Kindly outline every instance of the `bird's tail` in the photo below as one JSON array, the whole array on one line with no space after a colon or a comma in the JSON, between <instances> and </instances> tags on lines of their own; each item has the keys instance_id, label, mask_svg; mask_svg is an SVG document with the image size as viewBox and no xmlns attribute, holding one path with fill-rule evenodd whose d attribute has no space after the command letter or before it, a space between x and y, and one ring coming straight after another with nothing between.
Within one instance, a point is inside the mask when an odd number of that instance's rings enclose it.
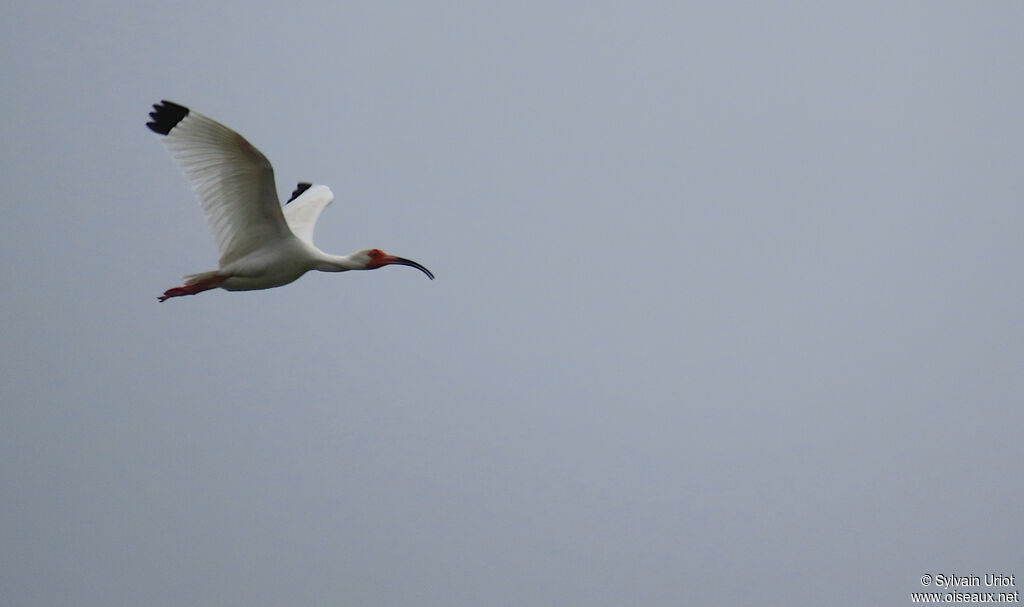
<instances>
[{"instance_id":1,"label":"bird's tail","mask_svg":"<svg viewBox=\"0 0 1024 607\"><path fill-rule=\"evenodd\" d=\"M218 271L209 271L195 274L185 275L183 278L185 286L193 286L202 283L206 283L208 284L221 276Z\"/></svg>"}]
</instances>

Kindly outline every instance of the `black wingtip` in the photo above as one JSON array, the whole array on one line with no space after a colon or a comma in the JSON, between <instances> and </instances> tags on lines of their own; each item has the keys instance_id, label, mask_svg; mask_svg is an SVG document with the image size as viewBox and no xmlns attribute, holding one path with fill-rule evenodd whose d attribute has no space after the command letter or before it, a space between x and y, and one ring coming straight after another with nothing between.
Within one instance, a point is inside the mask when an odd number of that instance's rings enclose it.
<instances>
[{"instance_id":1,"label":"black wingtip","mask_svg":"<svg viewBox=\"0 0 1024 607\"><path fill-rule=\"evenodd\" d=\"M166 135L183 119L189 114L189 109L185 107L163 99L159 104L153 104L154 111L149 114L153 121L145 123L147 127L154 132L162 135Z\"/></svg>"},{"instance_id":2,"label":"black wingtip","mask_svg":"<svg viewBox=\"0 0 1024 607\"><path fill-rule=\"evenodd\" d=\"M296 189L292 192L291 197L287 200L285 204L287 204L291 202L303 194L307 190L313 185L310 183L305 182L301 182L297 184Z\"/></svg>"}]
</instances>

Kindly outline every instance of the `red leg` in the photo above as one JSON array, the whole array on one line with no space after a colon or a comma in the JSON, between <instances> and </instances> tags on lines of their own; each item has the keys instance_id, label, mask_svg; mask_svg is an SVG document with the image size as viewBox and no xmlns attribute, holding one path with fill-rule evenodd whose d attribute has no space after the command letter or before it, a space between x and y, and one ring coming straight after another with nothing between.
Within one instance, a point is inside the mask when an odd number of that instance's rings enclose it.
<instances>
[{"instance_id":1,"label":"red leg","mask_svg":"<svg viewBox=\"0 0 1024 607\"><path fill-rule=\"evenodd\" d=\"M170 298L195 294L216 288L224 281L225 277L221 276L215 276L190 285L186 285L166 290L162 296L158 297L159 302L163 302Z\"/></svg>"}]
</instances>

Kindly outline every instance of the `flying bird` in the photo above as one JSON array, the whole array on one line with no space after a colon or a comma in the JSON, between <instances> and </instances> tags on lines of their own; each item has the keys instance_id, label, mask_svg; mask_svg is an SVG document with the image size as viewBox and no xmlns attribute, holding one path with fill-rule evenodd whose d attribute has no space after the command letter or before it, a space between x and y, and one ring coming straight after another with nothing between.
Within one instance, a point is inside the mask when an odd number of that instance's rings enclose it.
<instances>
[{"instance_id":1,"label":"flying bird","mask_svg":"<svg viewBox=\"0 0 1024 607\"><path fill-rule=\"evenodd\" d=\"M414 261L388 254L378 249L364 249L343 257L325 253L313 244L314 227L323 210L333 201L333 194L327 186L300 182L283 208L278 199L272 165L262 153L239 134L216 121L175 103L164 100L154 106L147 127L157 134L190 181L215 238L220 254L219 269L185 276L183 286L168 289L158 298L161 303L169 298L195 294L215 288L236 291L268 289L289 284L309 271L337 272L375 269L388 265L403 265L417 268L433 280L435 276L425 267Z\"/></svg>"}]
</instances>

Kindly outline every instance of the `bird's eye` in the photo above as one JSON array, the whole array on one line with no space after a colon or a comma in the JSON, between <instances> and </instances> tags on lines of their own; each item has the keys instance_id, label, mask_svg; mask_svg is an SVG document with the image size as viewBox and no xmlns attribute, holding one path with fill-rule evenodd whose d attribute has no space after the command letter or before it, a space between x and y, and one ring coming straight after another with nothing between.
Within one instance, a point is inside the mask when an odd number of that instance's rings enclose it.
<instances>
[{"instance_id":1,"label":"bird's eye","mask_svg":"<svg viewBox=\"0 0 1024 607\"><path fill-rule=\"evenodd\" d=\"M381 255L381 251L374 249L369 252L369 256L373 258L378 257Z\"/></svg>"}]
</instances>

